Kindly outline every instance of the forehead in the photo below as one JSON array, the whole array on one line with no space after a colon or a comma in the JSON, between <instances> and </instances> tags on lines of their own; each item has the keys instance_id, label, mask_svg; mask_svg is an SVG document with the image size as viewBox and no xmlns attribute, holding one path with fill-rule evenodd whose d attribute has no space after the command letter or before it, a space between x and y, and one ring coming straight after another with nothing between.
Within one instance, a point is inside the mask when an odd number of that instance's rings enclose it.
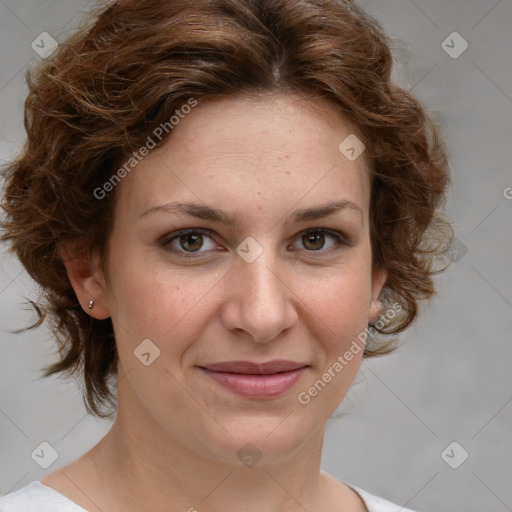
<instances>
[{"instance_id":1,"label":"forehead","mask_svg":"<svg viewBox=\"0 0 512 512\"><path fill-rule=\"evenodd\" d=\"M364 211L368 208L370 183L365 151L353 161L343 151L348 144L341 144L348 139L349 146L356 136L354 127L341 117L332 104L324 99L311 100L302 96L281 94L261 97L255 96L233 97L216 100L200 101L186 115L182 115L164 144L144 157L123 180L119 187L118 209L125 215L133 218L146 208L178 199L217 204L271 209L286 208L299 201L304 206L321 201L343 199L358 203Z\"/></svg>"}]
</instances>

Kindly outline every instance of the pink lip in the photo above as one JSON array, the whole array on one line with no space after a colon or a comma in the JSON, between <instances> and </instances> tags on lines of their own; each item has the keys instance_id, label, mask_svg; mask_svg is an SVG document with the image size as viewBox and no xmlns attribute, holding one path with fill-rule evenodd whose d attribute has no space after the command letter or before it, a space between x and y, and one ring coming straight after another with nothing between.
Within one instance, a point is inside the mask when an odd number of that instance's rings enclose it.
<instances>
[{"instance_id":1,"label":"pink lip","mask_svg":"<svg viewBox=\"0 0 512 512\"><path fill-rule=\"evenodd\" d=\"M271 398L280 395L295 385L308 366L302 363L280 360L276 360L263 363L255 363L248 361L232 361L217 363L198 367L205 373L221 385L240 395L255 398Z\"/></svg>"}]
</instances>

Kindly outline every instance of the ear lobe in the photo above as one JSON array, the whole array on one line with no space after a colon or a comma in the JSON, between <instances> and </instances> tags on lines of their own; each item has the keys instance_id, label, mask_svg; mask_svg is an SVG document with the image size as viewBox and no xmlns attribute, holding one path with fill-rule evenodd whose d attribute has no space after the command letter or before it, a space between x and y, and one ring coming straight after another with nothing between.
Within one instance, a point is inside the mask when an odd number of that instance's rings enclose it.
<instances>
[{"instance_id":1,"label":"ear lobe","mask_svg":"<svg viewBox=\"0 0 512 512\"><path fill-rule=\"evenodd\" d=\"M108 302L108 296L106 292L102 273L99 267L99 258L95 255L90 257L76 251L71 250L69 247L63 247L60 251L61 258L66 269L68 277L77 297L77 298L85 312L97 319L105 319L110 317L110 312ZM93 307L89 308L90 300L93 300Z\"/></svg>"},{"instance_id":2,"label":"ear lobe","mask_svg":"<svg viewBox=\"0 0 512 512\"><path fill-rule=\"evenodd\" d=\"M368 317L369 323L376 321L381 315L383 311L383 306L382 302L378 299L376 300L372 299Z\"/></svg>"},{"instance_id":3,"label":"ear lobe","mask_svg":"<svg viewBox=\"0 0 512 512\"><path fill-rule=\"evenodd\" d=\"M387 272L384 268L375 266L372 271L372 298L368 314L368 321L373 322L377 320L381 315L383 311L383 305L380 299L381 294L385 284L387 277Z\"/></svg>"}]
</instances>

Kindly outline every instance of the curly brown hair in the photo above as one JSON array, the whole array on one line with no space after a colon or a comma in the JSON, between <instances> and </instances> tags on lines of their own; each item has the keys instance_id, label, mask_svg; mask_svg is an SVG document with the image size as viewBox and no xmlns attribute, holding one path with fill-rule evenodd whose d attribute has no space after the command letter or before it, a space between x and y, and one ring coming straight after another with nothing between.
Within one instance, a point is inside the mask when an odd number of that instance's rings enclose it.
<instances>
[{"instance_id":1,"label":"curly brown hair","mask_svg":"<svg viewBox=\"0 0 512 512\"><path fill-rule=\"evenodd\" d=\"M393 62L390 40L379 23L351 1L335 0L157 0L123 0L96 7L73 34L60 44L54 54L26 73L29 92L25 102L24 121L27 137L23 151L3 169L4 185L2 237L42 289L38 302L31 301L39 320L19 332L39 326L46 318L57 341L60 359L45 369L44 377L61 372L81 374L86 411L99 417L112 417L116 407L115 386L108 380L117 374L118 359L111 318L96 320L81 308L68 277L60 254L64 243L73 242L85 254L100 253L104 269L115 208L116 189L101 201L93 191L108 181L121 163L144 144L149 133L166 121L189 99L212 99L250 93L295 92L325 98L356 127L365 146L371 174L370 231L373 263L383 266L388 274L381 298L384 305L399 304L403 313L377 332L390 335L404 330L418 315L418 301L434 295L433 274L437 273L451 228L440 212L449 180L447 157L439 127L412 94L390 81ZM388 340L365 350L365 358L390 352L393 348ZM170 135L170 130L156 143L159 147Z\"/></svg>"}]
</instances>

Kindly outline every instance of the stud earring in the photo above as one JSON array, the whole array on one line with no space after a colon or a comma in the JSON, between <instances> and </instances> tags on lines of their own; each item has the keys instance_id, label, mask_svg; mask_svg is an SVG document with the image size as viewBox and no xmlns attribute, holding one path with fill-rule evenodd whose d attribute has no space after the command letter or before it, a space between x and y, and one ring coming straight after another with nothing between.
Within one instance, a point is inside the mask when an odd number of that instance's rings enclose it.
<instances>
[{"instance_id":1,"label":"stud earring","mask_svg":"<svg viewBox=\"0 0 512 512\"><path fill-rule=\"evenodd\" d=\"M90 308L88 309L92 309L94 304L94 300L91 300L89 303L88 307Z\"/></svg>"}]
</instances>

